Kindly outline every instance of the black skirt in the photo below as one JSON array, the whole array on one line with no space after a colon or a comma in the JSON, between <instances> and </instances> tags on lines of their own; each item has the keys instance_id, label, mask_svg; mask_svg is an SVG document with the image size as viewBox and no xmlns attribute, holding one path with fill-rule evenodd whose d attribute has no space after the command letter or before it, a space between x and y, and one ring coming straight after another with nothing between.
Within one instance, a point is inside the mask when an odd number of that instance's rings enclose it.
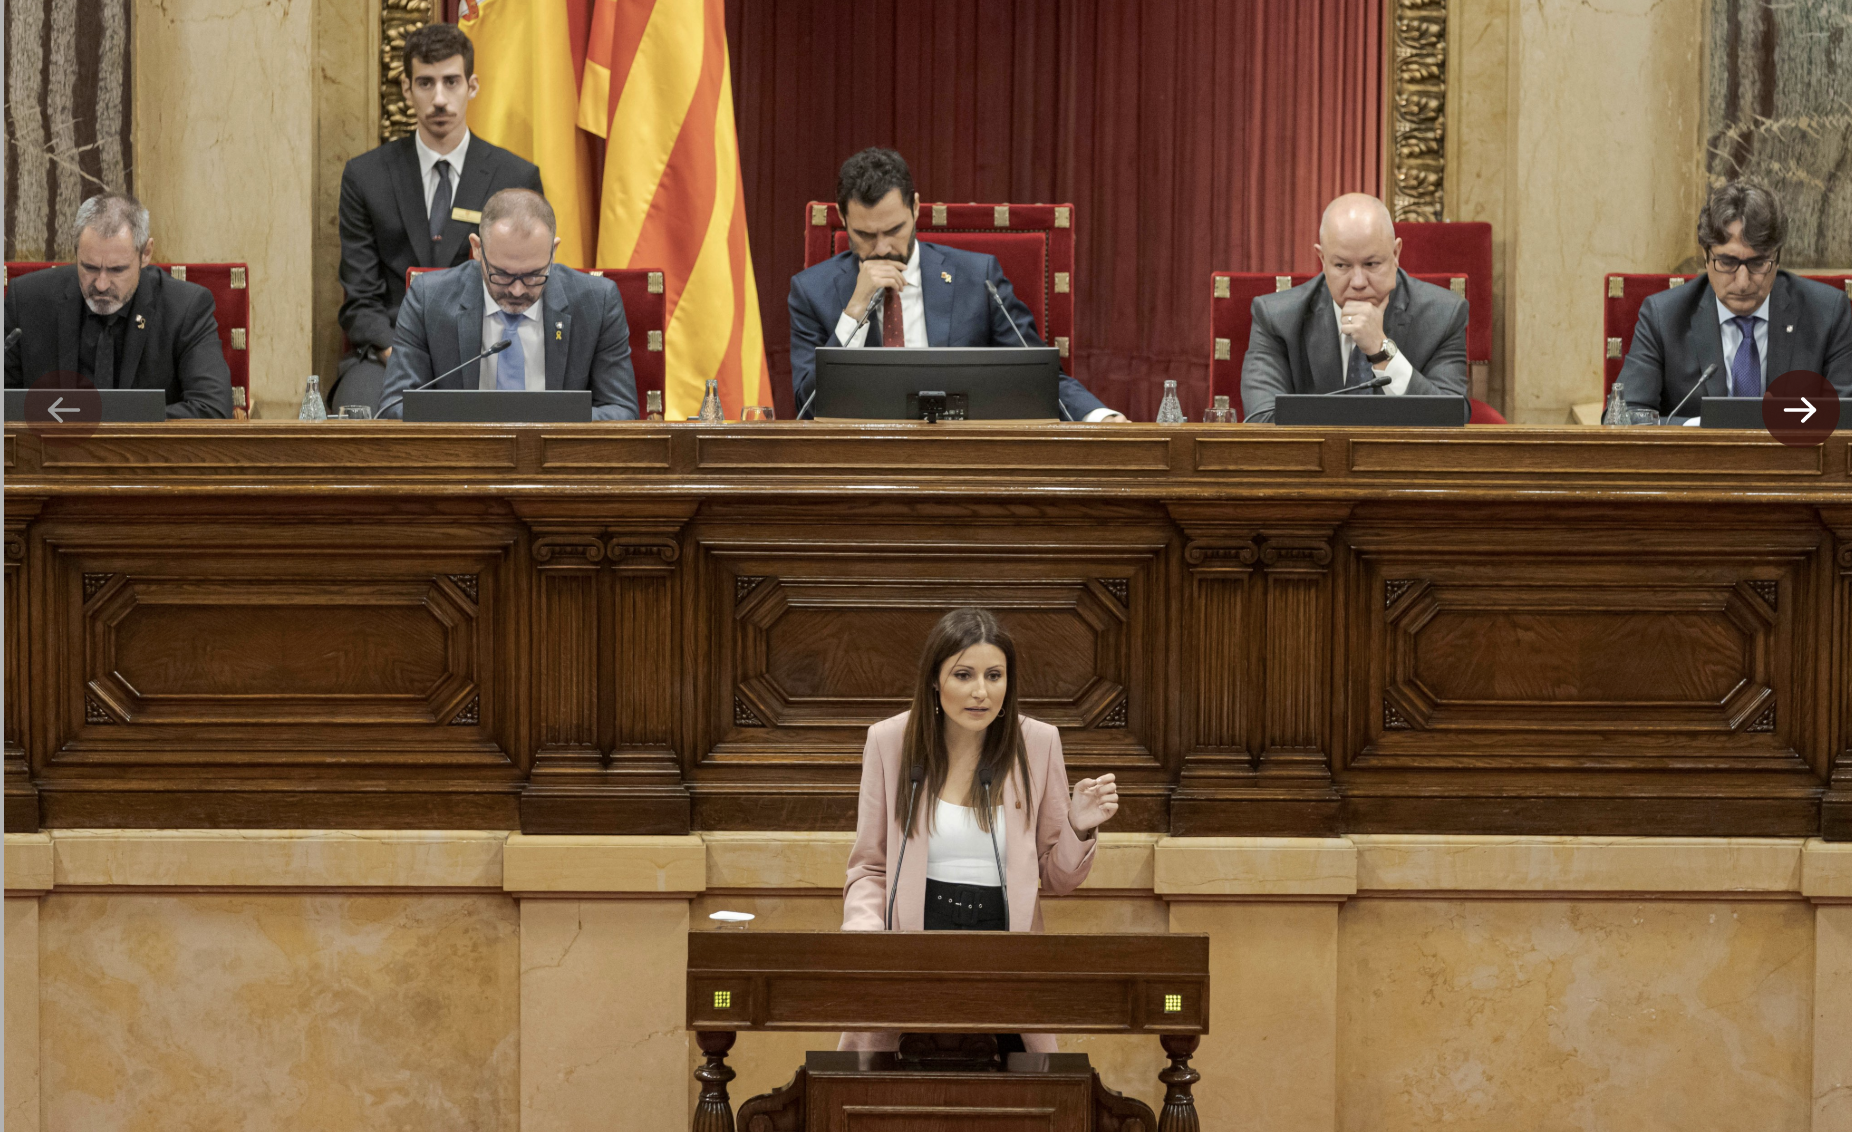
<instances>
[{"instance_id":1,"label":"black skirt","mask_svg":"<svg viewBox=\"0 0 1852 1132\"><path fill-rule=\"evenodd\" d=\"M926 883L924 929L928 931L960 930L975 931L1004 931L1008 929L1006 908L1001 887L954 884L927 879ZM1003 1054L1026 1051L1019 1033L997 1034L999 1051Z\"/></svg>"}]
</instances>

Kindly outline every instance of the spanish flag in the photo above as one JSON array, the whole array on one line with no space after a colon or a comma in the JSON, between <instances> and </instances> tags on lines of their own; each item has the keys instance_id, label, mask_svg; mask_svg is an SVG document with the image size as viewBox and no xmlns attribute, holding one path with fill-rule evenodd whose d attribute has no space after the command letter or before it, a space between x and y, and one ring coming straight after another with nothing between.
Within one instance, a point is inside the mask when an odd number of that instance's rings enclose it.
<instances>
[{"instance_id":1,"label":"spanish flag","mask_svg":"<svg viewBox=\"0 0 1852 1132\"><path fill-rule=\"evenodd\" d=\"M695 414L708 379L716 377L727 416L736 419L742 405L771 404L756 287L749 253L725 28L725 0L595 0L577 118L580 127L605 139L596 258L599 264L664 269L666 309L666 411L671 420Z\"/></svg>"},{"instance_id":2,"label":"spanish flag","mask_svg":"<svg viewBox=\"0 0 1852 1132\"><path fill-rule=\"evenodd\" d=\"M675 421L697 413L708 379L717 379L724 410L736 420L742 406L772 403L746 225L725 31L725 0L462 0L458 23L475 44L482 89L468 113L472 130L537 164L559 220L562 263L663 271L667 317L665 415Z\"/></svg>"}]
</instances>

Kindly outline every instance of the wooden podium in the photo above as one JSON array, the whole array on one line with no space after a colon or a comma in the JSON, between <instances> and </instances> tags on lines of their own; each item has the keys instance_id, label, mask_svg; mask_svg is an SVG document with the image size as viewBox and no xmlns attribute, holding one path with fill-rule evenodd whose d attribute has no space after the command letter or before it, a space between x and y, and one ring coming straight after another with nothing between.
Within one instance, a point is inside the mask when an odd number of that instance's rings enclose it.
<instances>
[{"instance_id":1,"label":"wooden podium","mask_svg":"<svg viewBox=\"0 0 1852 1132\"><path fill-rule=\"evenodd\" d=\"M923 1035L1034 1033L1157 1035L1172 1064L1158 1075L1167 1088L1162 1116L1154 1120L1149 1106L1106 1089L1082 1054L1011 1054L1002 1068L948 1068L890 1053L813 1052L789 1085L741 1105L739 1132L921 1132L977 1128L987 1132L1195 1132L1199 1125L1190 1089L1200 1076L1188 1063L1209 1023L1208 937L1200 934L1077 935L983 932L765 932L721 930L688 935L687 1022L707 1060L694 1074L703 1086L691 1124L695 1132L733 1132L735 1124L726 1085L736 1075L724 1060L739 1031L881 1031Z\"/></svg>"}]
</instances>

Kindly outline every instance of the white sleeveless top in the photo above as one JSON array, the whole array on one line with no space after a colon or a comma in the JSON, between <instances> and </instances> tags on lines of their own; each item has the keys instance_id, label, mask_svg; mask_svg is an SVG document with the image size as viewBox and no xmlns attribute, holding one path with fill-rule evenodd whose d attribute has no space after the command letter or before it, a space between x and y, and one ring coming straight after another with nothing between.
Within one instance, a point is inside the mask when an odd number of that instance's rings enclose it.
<instances>
[{"instance_id":1,"label":"white sleeveless top","mask_svg":"<svg viewBox=\"0 0 1852 1132\"><path fill-rule=\"evenodd\" d=\"M940 882L992 887L1000 887L1002 883L998 870L998 859L1008 859L1003 807L998 806L994 812L992 828L995 834L994 851L991 835L978 826L975 809L957 805L938 799L928 845L927 879Z\"/></svg>"}]
</instances>

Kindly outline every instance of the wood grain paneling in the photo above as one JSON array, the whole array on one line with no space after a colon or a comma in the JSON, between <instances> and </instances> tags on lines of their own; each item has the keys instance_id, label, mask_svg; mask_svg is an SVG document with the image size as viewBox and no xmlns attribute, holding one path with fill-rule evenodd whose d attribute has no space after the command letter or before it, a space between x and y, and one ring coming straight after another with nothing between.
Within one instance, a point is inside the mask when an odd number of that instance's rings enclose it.
<instances>
[{"instance_id":1,"label":"wood grain paneling","mask_svg":"<svg viewBox=\"0 0 1852 1132\"><path fill-rule=\"evenodd\" d=\"M1113 827L1205 835L1436 831L1852 836L1852 494L1845 436L1804 451L1734 433L1517 429L1464 432L983 425L314 426L111 425L86 436L7 428L5 753L7 825L477 827L596 833L852 828L865 727L906 706L923 638L938 615L961 604L994 608L1018 637L1024 708L1060 728L1071 775L1119 774L1123 808Z\"/></svg>"}]
</instances>

